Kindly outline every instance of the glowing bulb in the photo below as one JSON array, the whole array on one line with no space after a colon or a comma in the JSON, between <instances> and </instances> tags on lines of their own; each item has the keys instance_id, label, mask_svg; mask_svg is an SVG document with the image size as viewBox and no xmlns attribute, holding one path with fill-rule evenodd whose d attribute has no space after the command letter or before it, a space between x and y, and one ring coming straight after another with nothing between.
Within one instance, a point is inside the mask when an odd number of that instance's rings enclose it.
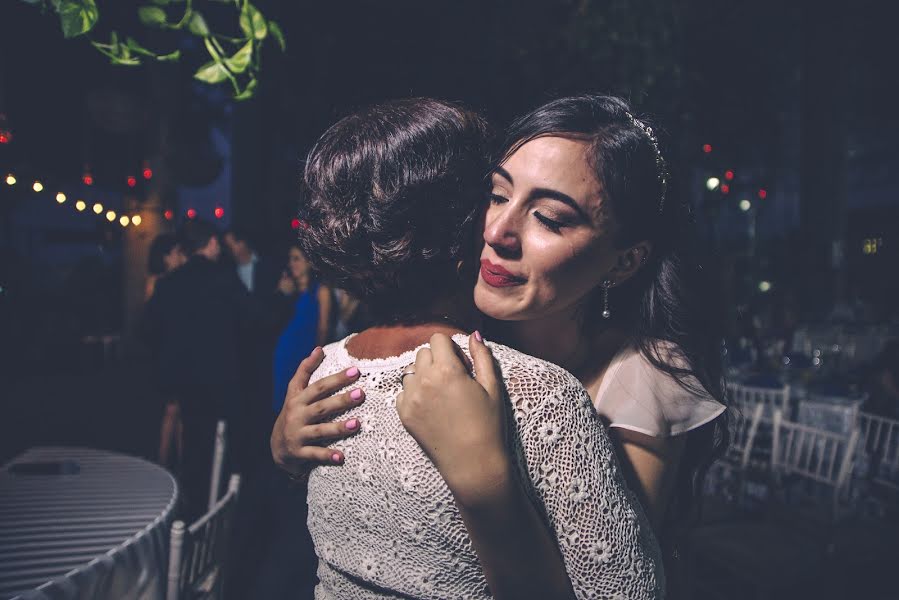
<instances>
[{"instance_id":1,"label":"glowing bulb","mask_svg":"<svg viewBox=\"0 0 899 600\"><path fill-rule=\"evenodd\" d=\"M85 210L86 208L86 203L82 200L77 200L75 206L76 210L80 212Z\"/></svg>"},{"instance_id":2,"label":"glowing bulb","mask_svg":"<svg viewBox=\"0 0 899 600\"><path fill-rule=\"evenodd\" d=\"M41 182L39 181L35 181L33 185L33 190L36 192L40 192L43 190L43 186Z\"/></svg>"},{"instance_id":3,"label":"glowing bulb","mask_svg":"<svg viewBox=\"0 0 899 600\"><path fill-rule=\"evenodd\" d=\"M772 285L771 282L767 281L761 281L758 286L759 291L766 293L771 290Z\"/></svg>"},{"instance_id":4,"label":"glowing bulb","mask_svg":"<svg viewBox=\"0 0 899 600\"><path fill-rule=\"evenodd\" d=\"M90 173L85 173L82 178L83 183L86 185L91 186L93 183L93 178Z\"/></svg>"},{"instance_id":5,"label":"glowing bulb","mask_svg":"<svg viewBox=\"0 0 899 600\"><path fill-rule=\"evenodd\" d=\"M197 216L197 212L195 209L191 208L186 212L187 216L189 219L193 219Z\"/></svg>"},{"instance_id":6,"label":"glowing bulb","mask_svg":"<svg viewBox=\"0 0 899 600\"><path fill-rule=\"evenodd\" d=\"M66 197L64 193L60 192L56 194L56 201L60 204L64 203L66 201Z\"/></svg>"},{"instance_id":7,"label":"glowing bulb","mask_svg":"<svg viewBox=\"0 0 899 600\"><path fill-rule=\"evenodd\" d=\"M703 148L703 152L707 154L712 152L713 147L709 144L704 144L702 150Z\"/></svg>"},{"instance_id":8,"label":"glowing bulb","mask_svg":"<svg viewBox=\"0 0 899 600\"><path fill-rule=\"evenodd\" d=\"M130 221L128 216L124 215L120 217L119 222L121 226L126 227L129 223Z\"/></svg>"},{"instance_id":9,"label":"glowing bulb","mask_svg":"<svg viewBox=\"0 0 899 600\"><path fill-rule=\"evenodd\" d=\"M143 174L142 172L144 179L151 179L153 175L153 171L148 167L143 169Z\"/></svg>"},{"instance_id":10,"label":"glowing bulb","mask_svg":"<svg viewBox=\"0 0 899 600\"><path fill-rule=\"evenodd\" d=\"M116 213L114 211L110 210L106 213L106 218L109 222L113 222L114 221L116 217Z\"/></svg>"},{"instance_id":11,"label":"glowing bulb","mask_svg":"<svg viewBox=\"0 0 899 600\"><path fill-rule=\"evenodd\" d=\"M174 218L174 214L172 210L165 210L164 213L164 218L167 220L171 220Z\"/></svg>"},{"instance_id":12,"label":"glowing bulb","mask_svg":"<svg viewBox=\"0 0 899 600\"><path fill-rule=\"evenodd\" d=\"M745 212L750 210L751 206L751 202L747 199L744 199L739 202L739 207L741 211Z\"/></svg>"},{"instance_id":13,"label":"glowing bulb","mask_svg":"<svg viewBox=\"0 0 899 600\"><path fill-rule=\"evenodd\" d=\"M709 177L706 182L706 186L709 191L715 190L720 184L720 180L716 177Z\"/></svg>"},{"instance_id":14,"label":"glowing bulb","mask_svg":"<svg viewBox=\"0 0 899 600\"><path fill-rule=\"evenodd\" d=\"M724 175L725 179L731 182L734 178L734 174L733 170L727 170Z\"/></svg>"},{"instance_id":15,"label":"glowing bulb","mask_svg":"<svg viewBox=\"0 0 899 600\"><path fill-rule=\"evenodd\" d=\"M131 221L134 226L138 226L142 223L142 219L140 215L135 215L131 217Z\"/></svg>"},{"instance_id":16,"label":"glowing bulb","mask_svg":"<svg viewBox=\"0 0 899 600\"><path fill-rule=\"evenodd\" d=\"M221 219L224 215L224 209L221 207L216 207L214 211L214 214L216 218Z\"/></svg>"},{"instance_id":17,"label":"glowing bulb","mask_svg":"<svg viewBox=\"0 0 899 600\"><path fill-rule=\"evenodd\" d=\"M126 181L128 186L132 188L136 186L137 181L136 177L132 176L128 176Z\"/></svg>"},{"instance_id":18,"label":"glowing bulb","mask_svg":"<svg viewBox=\"0 0 899 600\"><path fill-rule=\"evenodd\" d=\"M15 185L16 181L16 179L12 174L8 174L6 178L6 183L10 186Z\"/></svg>"},{"instance_id":19,"label":"glowing bulb","mask_svg":"<svg viewBox=\"0 0 899 600\"><path fill-rule=\"evenodd\" d=\"M99 203L95 203L92 208L93 212L98 215L102 213L103 209L103 205Z\"/></svg>"}]
</instances>

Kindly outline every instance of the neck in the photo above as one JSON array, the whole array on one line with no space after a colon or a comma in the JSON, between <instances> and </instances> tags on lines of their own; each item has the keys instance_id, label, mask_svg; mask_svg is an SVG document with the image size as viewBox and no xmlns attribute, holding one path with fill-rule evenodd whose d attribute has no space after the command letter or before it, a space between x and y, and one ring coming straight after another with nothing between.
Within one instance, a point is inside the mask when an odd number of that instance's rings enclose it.
<instances>
[{"instance_id":1,"label":"neck","mask_svg":"<svg viewBox=\"0 0 899 600\"><path fill-rule=\"evenodd\" d=\"M604 327L592 331L576 316L576 311L572 310L533 320L496 322L496 330L501 341L525 353L556 364L567 370L584 382L601 373L627 340L625 332L612 326Z\"/></svg>"},{"instance_id":2,"label":"neck","mask_svg":"<svg viewBox=\"0 0 899 600\"><path fill-rule=\"evenodd\" d=\"M431 336L436 333L442 333L450 336L457 333L469 333L481 326L481 317L474 306L470 291L464 294L458 294L437 302L426 310L420 311L424 316L408 321L380 325L367 329L349 340L346 347L351 355L363 359L382 358L401 354L428 342Z\"/></svg>"}]
</instances>

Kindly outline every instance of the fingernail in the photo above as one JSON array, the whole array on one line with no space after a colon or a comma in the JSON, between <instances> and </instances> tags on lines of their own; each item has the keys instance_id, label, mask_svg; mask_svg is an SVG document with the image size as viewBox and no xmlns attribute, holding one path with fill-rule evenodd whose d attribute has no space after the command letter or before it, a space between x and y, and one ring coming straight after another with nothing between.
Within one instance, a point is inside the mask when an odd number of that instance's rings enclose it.
<instances>
[{"instance_id":1,"label":"fingernail","mask_svg":"<svg viewBox=\"0 0 899 600\"><path fill-rule=\"evenodd\" d=\"M357 376L360 372L358 368L356 367L352 367L346 371L345 375L349 377L353 377Z\"/></svg>"},{"instance_id":2,"label":"fingernail","mask_svg":"<svg viewBox=\"0 0 899 600\"><path fill-rule=\"evenodd\" d=\"M333 453L331 456L332 461L335 463L340 463L341 461L341 455L338 453Z\"/></svg>"},{"instance_id":3,"label":"fingernail","mask_svg":"<svg viewBox=\"0 0 899 600\"><path fill-rule=\"evenodd\" d=\"M359 426L359 420L357 419L350 419L350 420L346 422L346 428L350 430L354 430L358 428Z\"/></svg>"},{"instance_id":4,"label":"fingernail","mask_svg":"<svg viewBox=\"0 0 899 600\"><path fill-rule=\"evenodd\" d=\"M355 389L350 392L350 398L354 400L358 400L362 397L363 393L361 389Z\"/></svg>"},{"instance_id":5,"label":"fingernail","mask_svg":"<svg viewBox=\"0 0 899 600\"><path fill-rule=\"evenodd\" d=\"M479 331L477 329L474 333L474 335L475 339L479 342L483 342L483 339Z\"/></svg>"}]
</instances>

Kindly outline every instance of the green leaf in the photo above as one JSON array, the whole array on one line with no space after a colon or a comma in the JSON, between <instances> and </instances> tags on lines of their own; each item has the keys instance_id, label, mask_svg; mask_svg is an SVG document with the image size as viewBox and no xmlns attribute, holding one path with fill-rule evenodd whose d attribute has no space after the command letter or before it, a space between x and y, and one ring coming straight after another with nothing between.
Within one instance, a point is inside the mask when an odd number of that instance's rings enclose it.
<instances>
[{"instance_id":1,"label":"green leaf","mask_svg":"<svg viewBox=\"0 0 899 600\"><path fill-rule=\"evenodd\" d=\"M224 60L227 67L234 73L238 74L244 72L249 65L252 57L253 47L253 40L249 41L239 50L232 56Z\"/></svg>"},{"instance_id":2,"label":"green leaf","mask_svg":"<svg viewBox=\"0 0 899 600\"><path fill-rule=\"evenodd\" d=\"M137 41L130 37L126 39L125 47L129 49L134 53L146 56L152 57L156 57L156 54L140 45Z\"/></svg>"},{"instance_id":3,"label":"green leaf","mask_svg":"<svg viewBox=\"0 0 899 600\"><path fill-rule=\"evenodd\" d=\"M198 12L192 12L188 27L190 32L196 36L205 37L210 35L210 30L203 16Z\"/></svg>"},{"instance_id":4,"label":"green leaf","mask_svg":"<svg viewBox=\"0 0 899 600\"><path fill-rule=\"evenodd\" d=\"M262 40L267 36L268 32L266 21L262 14L250 3L246 2L243 7L239 19L239 23L242 30L247 37Z\"/></svg>"},{"instance_id":5,"label":"green leaf","mask_svg":"<svg viewBox=\"0 0 899 600\"><path fill-rule=\"evenodd\" d=\"M163 55L159 55L155 58L159 61L166 62L174 62L180 60L180 50L174 50L176 51Z\"/></svg>"},{"instance_id":6,"label":"green leaf","mask_svg":"<svg viewBox=\"0 0 899 600\"><path fill-rule=\"evenodd\" d=\"M79 2L71 0L60 0L57 10L59 14L64 37L68 39L87 33L93 28L99 18L99 14L93 0L83 0Z\"/></svg>"},{"instance_id":7,"label":"green leaf","mask_svg":"<svg viewBox=\"0 0 899 600\"><path fill-rule=\"evenodd\" d=\"M286 51L286 40L283 32L277 22L269 20L268 25L269 31L276 40L282 51Z\"/></svg>"},{"instance_id":8,"label":"green leaf","mask_svg":"<svg viewBox=\"0 0 899 600\"><path fill-rule=\"evenodd\" d=\"M194 78L209 84L216 84L225 81L228 77L228 72L222 63L212 61L204 65L194 74Z\"/></svg>"},{"instance_id":9,"label":"green leaf","mask_svg":"<svg viewBox=\"0 0 899 600\"><path fill-rule=\"evenodd\" d=\"M166 14L164 10L156 6L143 6L138 8L138 14L140 19L143 24L147 25L164 26L166 23Z\"/></svg>"},{"instance_id":10,"label":"green leaf","mask_svg":"<svg viewBox=\"0 0 899 600\"><path fill-rule=\"evenodd\" d=\"M234 96L234 99L238 101L243 101L252 98L255 94L257 86L257 80L253 77L248 83L244 90L238 94Z\"/></svg>"}]
</instances>

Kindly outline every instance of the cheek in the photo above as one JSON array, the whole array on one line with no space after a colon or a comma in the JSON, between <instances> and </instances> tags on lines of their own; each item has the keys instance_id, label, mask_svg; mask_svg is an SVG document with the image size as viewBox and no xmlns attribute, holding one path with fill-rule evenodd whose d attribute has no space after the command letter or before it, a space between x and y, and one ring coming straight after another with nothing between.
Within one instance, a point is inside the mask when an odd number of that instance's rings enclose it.
<instances>
[{"instance_id":1,"label":"cheek","mask_svg":"<svg viewBox=\"0 0 899 600\"><path fill-rule=\"evenodd\" d=\"M566 306L579 300L600 283L603 271L602 254L595 245L583 244L565 238L541 236L530 236L531 245L529 254L531 258L531 280L534 284L535 299L541 304L558 303Z\"/></svg>"}]
</instances>

